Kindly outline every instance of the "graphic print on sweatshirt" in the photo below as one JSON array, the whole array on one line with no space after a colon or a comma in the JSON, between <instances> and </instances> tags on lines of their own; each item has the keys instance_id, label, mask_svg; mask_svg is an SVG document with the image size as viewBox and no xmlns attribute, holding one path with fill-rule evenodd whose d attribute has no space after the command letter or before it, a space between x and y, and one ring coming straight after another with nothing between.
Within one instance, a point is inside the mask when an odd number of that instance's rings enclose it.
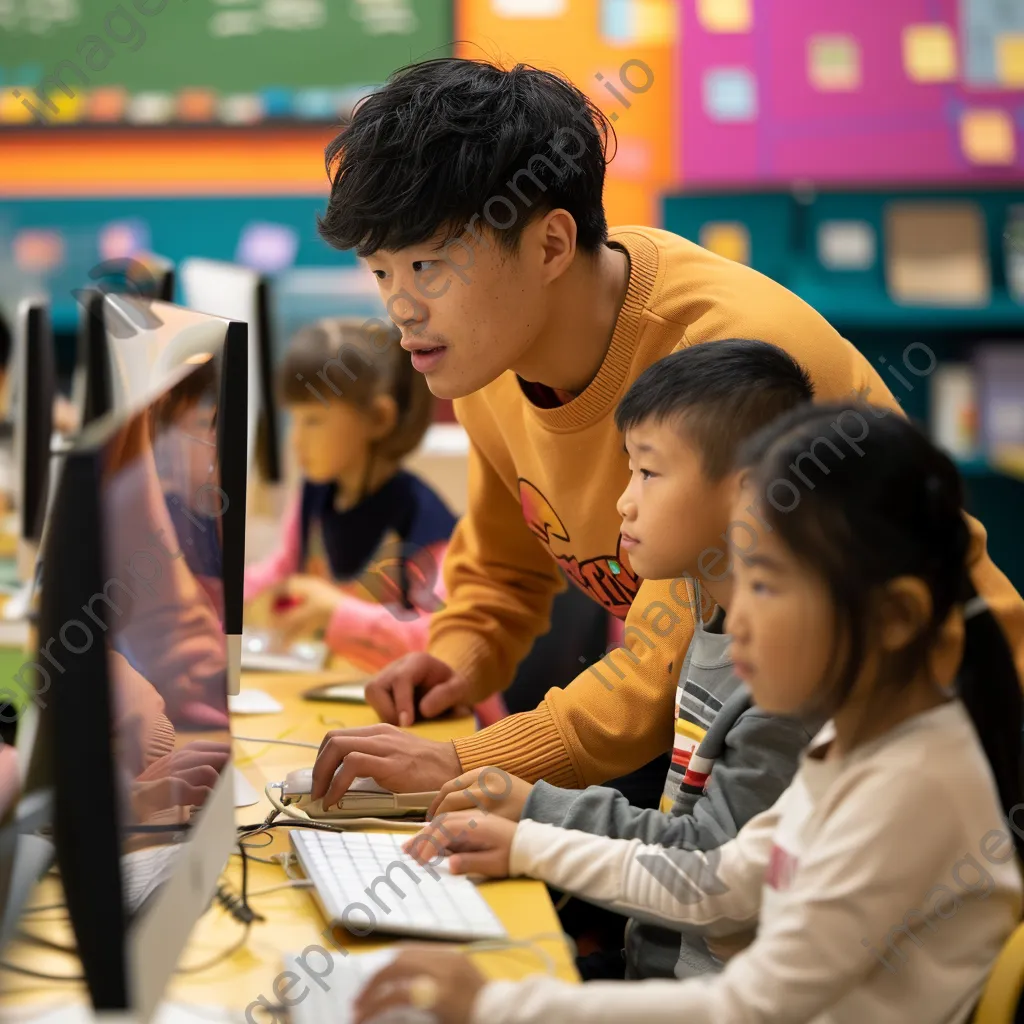
<instances>
[{"instance_id":1,"label":"graphic print on sweatshirt","mask_svg":"<svg viewBox=\"0 0 1024 1024\"><path fill-rule=\"evenodd\" d=\"M556 562L581 590L618 618L625 619L642 581L629 565L628 558L620 549L621 537L617 540L615 553L580 560L571 550L571 540L567 528L542 492L525 478L519 478L519 496L524 519L528 527L548 549Z\"/></svg>"}]
</instances>

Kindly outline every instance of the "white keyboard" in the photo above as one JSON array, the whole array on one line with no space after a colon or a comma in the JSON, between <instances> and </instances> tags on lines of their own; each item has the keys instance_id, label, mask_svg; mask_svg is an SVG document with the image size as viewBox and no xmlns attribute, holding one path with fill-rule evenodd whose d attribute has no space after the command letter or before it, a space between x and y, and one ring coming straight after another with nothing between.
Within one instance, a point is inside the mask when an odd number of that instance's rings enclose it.
<instances>
[{"instance_id":1,"label":"white keyboard","mask_svg":"<svg viewBox=\"0 0 1024 1024\"><path fill-rule=\"evenodd\" d=\"M124 855L120 861L122 893L125 910L130 914L135 913L146 899L169 878L174 869L176 859L183 848L182 844L165 844L146 848Z\"/></svg>"},{"instance_id":2,"label":"white keyboard","mask_svg":"<svg viewBox=\"0 0 1024 1024\"><path fill-rule=\"evenodd\" d=\"M315 641L299 641L282 650L275 649L274 639L264 631L245 631L242 638L241 667L244 671L315 673L323 670L329 653L326 643Z\"/></svg>"},{"instance_id":3,"label":"white keyboard","mask_svg":"<svg viewBox=\"0 0 1024 1024\"><path fill-rule=\"evenodd\" d=\"M375 931L429 938L467 941L508 937L505 928L468 877L449 875L445 863L425 868L401 849L409 834L352 832L340 833L308 829L290 830L292 845L325 915L332 925L340 925L361 936Z\"/></svg>"},{"instance_id":4,"label":"white keyboard","mask_svg":"<svg viewBox=\"0 0 1024 1024\"><path fill-rule=\"evenodd\" d=\"M398 951L392 948L361 954L327 954L315 946L315 955L295 954L284 957L285 970L292 972L305 981L309 979L314 982L306 985L308 992L299 1003L289 1009L291 1024L351 1024L353 1006L356 998L368 980L392 961ZM387 1017L389 1024L435 1024L436 1018L428 1012L408 1008Z\"/></svg>"}]
</instances>

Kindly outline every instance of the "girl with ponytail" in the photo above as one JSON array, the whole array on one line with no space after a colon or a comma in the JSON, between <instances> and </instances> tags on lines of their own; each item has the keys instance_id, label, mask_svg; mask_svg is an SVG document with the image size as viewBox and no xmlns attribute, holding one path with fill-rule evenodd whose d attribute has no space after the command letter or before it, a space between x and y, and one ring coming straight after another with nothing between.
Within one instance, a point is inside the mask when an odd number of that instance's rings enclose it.
<instances>
[{"instance_id":1,"label":"girl with ponytail","mask_svg":"<svg viewBox=\"0 0 1024 1024\"><path fill-rule=\"evenodd\" d=\"M440 566L456 519L443 501L424 481L401 468L402 459L419 445L432 419L433 400L422 375L414 372L397 328L382 321L330 318L301 329L291 340L278 373L278 392L291 417L291 446L302 477L301 491L284 517L281 547L266 560L247 569L244 587L247 602L272 589L272 626L284 643L322 634L332 650L371 672L410 651L425 650L430 613L442 606L445 594ZM504 709L498 700L479 710L486 721L494 721Z\"/></svg>"},{"instance_id":2,"label":"girl with ponytail","mask_svg":"<svg viewBox=\"0 0 1024 1024\"><path fill-rule=\"evenodd\" d=\"M728 533L734 584L729 610L733 665L765 712L826 722L804 753L797 774L774 806L742 826L735 839L708 853L670 849L473 812L454 812L411 839L405 848L423 862L446 852L451 873L537 877L557 889L662 926L704 935L726 954L742 934L756 930L754 941L728 959L721 973L679 981L595 982L578 987L539 975L520 982L487 982L466 957L412 948L370 980L357 1005L356 1024L403 1004L427 1009L443 1024L642 1021L659 1024L963 1024L970 1019L992 964L1021 917L1024 810L1021 793L1022 691L1001 629L975 593L967 574L968 529L962 514L962 487L955 466L900 415L864 405L806 406L787 414L749 441ZM964 652L957 672L947 655L954 644Z\"/></svg>"}]
</instances>

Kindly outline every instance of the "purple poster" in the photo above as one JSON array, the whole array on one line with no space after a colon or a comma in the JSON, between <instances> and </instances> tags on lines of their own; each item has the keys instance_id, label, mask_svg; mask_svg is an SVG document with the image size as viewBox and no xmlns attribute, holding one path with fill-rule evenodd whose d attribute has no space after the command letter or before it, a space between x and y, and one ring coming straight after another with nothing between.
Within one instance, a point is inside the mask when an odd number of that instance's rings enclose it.
<instances>
[{"instance_id":1,"label":"purple poster","mask_svg":"<svg viewBox=\"0 0 1024 1024\"><path fill-rule=\"evenodd\" d=\"M680 0L682 27L678 45L683 119L674 166L685 187L806 182L826 183L1024 182L1024 0Z\"/></svg>"}]
</instances>

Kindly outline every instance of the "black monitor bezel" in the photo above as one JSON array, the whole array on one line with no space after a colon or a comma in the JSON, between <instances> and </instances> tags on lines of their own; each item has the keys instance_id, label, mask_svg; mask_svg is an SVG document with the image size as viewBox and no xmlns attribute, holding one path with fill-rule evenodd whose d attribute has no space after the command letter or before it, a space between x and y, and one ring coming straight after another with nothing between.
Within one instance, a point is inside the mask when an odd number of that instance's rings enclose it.
<instances>
[{"instance_id":1,"label":"black monitor bezel","mask_svg":"<svg viewBox=\"0 0 1024 1024\"><path fill-rule=\"evenodd\" d=\"M41 299L26 300L19 312L18 330L23 332L21 348L17 433L21 436L17 451L20 457L19 534L23 540L38 543L41 537L46 509L49 480L51 443L53 431L53 404L56 393L56 370L53 338L48 301Z\"/></svg>"},{"instance_id":2,"label":"black monitor bezel","mask_svg":"<svg viewBox=\"0 0 1024 1024\"><path fill-rule=\"evenodd\" d=\"M261 406L259 421L262 425L262 444L257 447L257 458L260 471L267 482L278 485L283 479L278 411L274 393L273 378L274 370L270 312L271 308L270 283L265 276L259 275L256 296L257 318L258 358L260 378Z\"/></svg>"}]
</instances>

